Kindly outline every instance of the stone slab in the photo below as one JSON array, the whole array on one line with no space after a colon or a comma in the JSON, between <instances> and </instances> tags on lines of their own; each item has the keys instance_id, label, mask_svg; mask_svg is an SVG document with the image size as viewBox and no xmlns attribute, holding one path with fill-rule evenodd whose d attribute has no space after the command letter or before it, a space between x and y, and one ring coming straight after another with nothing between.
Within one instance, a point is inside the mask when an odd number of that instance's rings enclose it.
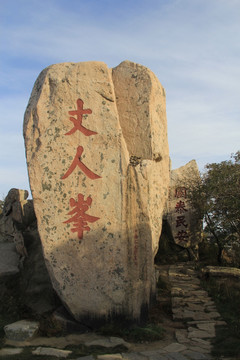
<instances>
[{"instance_id":1,"label":"stone slab","mask_svg":"<svg viewBox=\"0 0 240 360\"><path fill-rule=\"evenodd\" d=\"M86 356L80 357L76 359L73 360L95 360L95 357L93 355L90 355ZM68 360L72 360L74 359L70 359Z\"/></svg>"},{"instance_id":2,"label":"stone slab","mask_svg":"<svg viewBox=\"0 0 240 360\"><path fill-rule=\"evenodd\" d=\"M179 310L179 311L174 312L172 318L173 316L173 320L183 320L183 311Z\"/></svg>"},{"instance_id":3,"label":"stone slab","mask_svg":"<svg viewBox=\"0 0 240 360\"><path fill-rule=\"evenodd\" d=\"M163 348L163 350L166 350L164 351L171 353L169 352L173 353L176 352L180 352L188 348L185 345L177 343L173 343Z\"/></svg>"},{"instance_id":4,"label":"stone slab","mask_svg":"<svg viewBox=\"0 0 240 360\"><path fill-rule=\"evenodd\" d=\"M170 360L190 360L181 353L175 352L171 352L167 354L167 358Z\"/></svg>"},{"instance_id":5,"label":"stone slab","mask_svg":"<svg viewBox=\"0 0 240 360\"><path fill-rule=\"evenodd\" d=\"M184 329L179 329L175 331L175 336L177 341L182 344L189 343L190 341L188 337L188 331Z\"/></svg>"},{"instance_id":6,"label":"stone slab","mask_svg":"<svg viewBox=\"0 0 240 360\"><path fill-rule=\"evenodd\" d=\"M219 318L221 316L217 313L206 313L202 311L203 312L197 312L186 310L185 309L183 313L183 317L184 319L201 320L211 320Z\"/></svg>"},{"instance_id":7,"label":"stone slab","mask_svg":"<svg viewBox=\"0 0 240 360\"><path fill-rule=\"evenodd\" d=\"M155 354L148 357L148 360L169 360L169 358L168 354L164 355L165 354L160 354L156 352ZM140 358L139 360L141 360Z\"/></svg>"},{"instance_id":8,"label":"stone slab","mask_svg":"<svg viewBox=\"0 0 240 360\"><path fill-rule=\"evenodd\" d=\"M186 289L199 290L200 289L198 284L197 284L190 282L177 281L173 281L171 282L173 286L176 286Z\"/></svg>"},{"instance_id":9,"label":"stone slab","mask_svg":"<svg viewBox=\"0 0 240 360\"><path fill-rule=\"evenodd\" d=\"M179 297L184 296L185 292L182 288L179 288L175 287L171 289L171 296L177 296Z\"/></svg>"},{"instance_id":10,"label":"stone slab","mask_svg":"<svg viewBox=\"0 0 240 360\"><path fill-rule=\"evenodd\" d=\"M215 323L216 326L227 326L227 323L225 321L221 320L216 320Z\"/></svg>"},{"instance_id":11,"label":"stone slab","mask_svg":"<svg viewBox=\"0 0 240 360\"><path fill-rule=\"evenodd\" d=\"M210 354L211 351L208 349L203 348L205 347L195 346L190 346L187 348L191 351L198 352L202 354Z\"/></svg>"},{"instance_id":12,"label":"stone slab","mask_svg":"<svg viewBox=\"0 0 240 360\"><path fill-rule=\"evenodd\" d=\"M129 344L122 339L117 337L112 337L108 338L105 338L93 340L94 341L85 342L85 346L89 347L96 346L107 348L113 348L121 345L126 347L126 348L130 347L130 344Z\"/></svg>"},{"instance_id":13,"label":"stone slab","mask_svg":"<svg viewBox=\"0 0 240 360\"><path fill-rule=\"evenodd\" d=\"M213 319L211 320L204 320L188 321L187 324L188 326L192 325L196 325L197 326L199 324L211 324L213 325L217 323L218 321Z\"/></svg>"},{"instance_id":14,"label":"stone slab","mask_svg":"<svg viewBox=\"0 0 240 360\"><path fill-rule=\"evenodd\" d=\"M7 356L18 355L22 353L23 352L23 348L19 348L15 347L17 348L4 348L0 349L0 358L2 358Z\"/></svg>"},{"instance_id":15,"label":"stone slab","mask_svg":"<svg viewBox=\"0 0 240 360\"><path fill-rule=\"evenodd\" d=\"M191 293L192 296L202 297L201 296L205 297L205 300L208 296L208 293L204 290L193 290Z\"/></svg>"},{"instance_id":16,"label":"stone slab","mask_svg":"<svg viewBox=\"0 0 240 360\"><path fill-rule=\"evenodd\" d=\"M211 342L203 339L197 338L192 338L191 340L191 344L194 346L199 346L209 350L212 348Z\"/></svg>"},{"instance_id":17,"label":"stone slab","mask_svg":"<svg viewBox=\"0 0 240 360\"><path fill-rule=\"evenodd\" d=\"M201 304L187 303L187 309L191 311L204 311L204 306L205 305Z\"/></svg>"},{"instance_id":18,"label":"stone slab","mask_svg":"<svg viewBox=\"0 0 240 360\"><path fill-rule=\"evenodd\" d=\"M157 354L166 354L166 351L162 349L159 349L155 350L151 350L138 352L141 354L147 357L154 356Z\"/></svg>"},{"instance_id":19,"label":"stone slab","mask_svg":"<svg viewBox=\"0 0 240 360\"><path fill-rule=\"evenodd\" d=\"M97 355L97 359L102 360L122 360L123 358L121 354L104 354L102 355Z\"/></svg>"},{"instance_id":20,"label":"stone slab","mask_svg":"<svg viewBox=\"0 0 240 360\"><path fill-rule=\"evenodd\" d=\"M189 296L185 296L184 301L191 303L200 304L204 304L206 299L203 297L192 296L190 293Z\"/></svg>"},{"instance_id":21,"label":"stone slab","mask_svg":"<svg viewBox=\"0 0 240 360\"><path fill-rule=\"evenodd\" d=\"M189 350L186 350L182 353L188 357L190 358L188 359L195 360L210 360L211 358L211 356L206 354L201 353L201 352Z\"/></svg>"},{"instance_id":22,"label":"stone slab","mask_svg":"<svg viewBox=\"0 0 240 360\"><path fill-rule=\"evenodd\" d=\"M122 353L123 359L128 360L147 360L148 358L148 357L139 352L131 352L127 353ZM162 356L160 355L159 355L157 356Z\"/></svg>"},{"instance_id":23,"label":"stone slab","mask_svg":"<svg viewBox=\"0 0 240 360\"><path fill-rule=\"evenodd\" d=\"M38 322L25 320L20 320L20 321L10 324L6 325L4 328L5 335L7 339L15 341L22 341L29 340L36 336L37 333L39 329L40 325Z\"/></svg>"},{"instance_id":24,"label":"stone slab","mask_svg":"<svg viewBox=\"0 0 240 360\"><path fill-rule=\"evenodd\" d=\"M199 323L196 325L198 328L198 329L207 331L211 333L215 333L215 323L208 323L210 322L203 324Z\"/></svg>"},{"instance_id":25,"label":"stone slab","mask_svg":"<svg viewBox=\"0 0 240 360\"><path fill-rule=\"evenodd\" d=\"M210 338L214 338L216 334L215 335L215 331L205 331L193 329L190 328L188 336L188 338L199 338L203 339Z\"/></svg>"},{"instance_id":26,"label":"stone slab","mask_svg":"<svg viewBox=\"0 0 240 360\"><path fill-rule=\"evenodd\" d=\"M68 350L64 350L60 349L50 348L38 347L36 350L32 351L32 354L35 355L48 356L52 356L60 358L67 358L71 353L72 355L72 351Z\"/></svg>"}]
</instances>

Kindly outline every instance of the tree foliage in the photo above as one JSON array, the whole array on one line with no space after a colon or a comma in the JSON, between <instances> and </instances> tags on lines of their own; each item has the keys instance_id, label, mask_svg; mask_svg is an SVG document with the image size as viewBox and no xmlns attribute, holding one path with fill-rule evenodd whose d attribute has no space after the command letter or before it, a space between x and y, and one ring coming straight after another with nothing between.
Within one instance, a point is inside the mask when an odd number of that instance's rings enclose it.
<instances>
[{"instance_id":1,"label":"tree foliage","mask_svg":"<svg viewBox=\"0 0 240 360\"><path fill-rule=\"evenodd\" d=\"M216 243L218 247L218 260L221 264L221 257L224 246L229 243L240 242L240 151L232 155L230 160L205 165L205 172L201 175L201 180L190 185L189 194L189 198L199 217L204 220L204 231L209 234Z\"/></svg>"}]
</instances>

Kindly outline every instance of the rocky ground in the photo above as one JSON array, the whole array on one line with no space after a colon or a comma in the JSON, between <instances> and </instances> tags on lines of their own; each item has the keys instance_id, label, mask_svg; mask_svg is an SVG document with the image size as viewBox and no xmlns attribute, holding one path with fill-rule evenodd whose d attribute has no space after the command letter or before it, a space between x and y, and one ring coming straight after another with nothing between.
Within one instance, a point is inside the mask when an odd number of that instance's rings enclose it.
<instances>
[{"instance_id":1,"label":"rocky ground","mask_svg":"<svg viewBox=\"0 0 240 360\"><path fill-rule=\"evenodd\" d=\"M73 359L92 360L96 359L104 360L197 360L213 359L211 353L217 329L225 327L226 323L222 319L216 308L214 303L203 288L192 263L182 263L159 268L161 274L170 285L172 309L167 310L169 303L169 297L160 292L158 301L150 316L150 320L159 319L161 325L166 331L163 340L152 342L130 343L118 337L110 336L104 336L92 333L82 334L73 334L63 337L55 337L43 338L34 336L34 325L30 326L25 325L25 334L21 340L19 337L19 326L14 335L14 329L8 331L3 347L0 351L1 358L12 359L33 359L37 358L44 359L64 358ZM172 318L169 316L172 311ZM28 337L24 341L24 336ZM24 329L23 324L20 328Z\"/></svg>"}]
</instances>

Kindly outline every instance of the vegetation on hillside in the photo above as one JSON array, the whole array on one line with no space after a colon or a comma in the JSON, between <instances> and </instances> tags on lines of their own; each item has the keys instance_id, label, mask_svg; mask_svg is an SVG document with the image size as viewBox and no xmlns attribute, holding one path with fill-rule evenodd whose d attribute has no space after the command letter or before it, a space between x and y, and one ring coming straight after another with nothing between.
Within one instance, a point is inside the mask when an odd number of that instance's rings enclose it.
<instances>
[{"instance_id":1,"label":"vegetation on hillside","mask_svg":"<svg viewBox=\"0 0 240 360\"><path fill-rule=\"evenodd\" d=\"M238 279L231 278L225 279L227 278L208 278L202 280L202 286L207 290L209 294L213 299L215 303L220 314L227 325L221 326L216 326L216 337L213 344L214 345L212 353L217 359L221 358L224 356L240 356L240 287ZM235 358L239 360L239 357Z\"/></svg>"},{"instance_id":2,"label":"vegetation on hillside","mask_svg":"<svg viewBox=\"0 0 240 360\"><path fill-rule=\"evenodd\" d=\"M222 260L222 255L224 248L228 245L240 244L240 151L232 155L230 160L205 165L205 171L202 175L200 180L191 184L188 192L190 201L195 209L197 215L200 219L204 219L204 228L205 238L207 237L217 248L217 255L218 263L221 264Z\"/></svg>"},{"instance_id":3,"label":"vegetation on hillside","mask_svg":"<svg viewBox=\"0 0 240 360\"><path fill-rule=\"evenodd\" d=\"M196 216L203 220L204 227L203 232L203 240L199 247L199 251L200 267L207 265L227 265L240 267L240 150L231 156L230 160L223 161L219 163L213 163L205 165L205 170L198 182L190 184L188 195L193 207L195 208ZM240 288L238 279L220 277L214 278L210 277L202 280L202 284L214 300L222 317L226 321L227 326L217 327L216 337L212 354L218 358L224 356L237 356L240 352Z\"/></svg>"}]
</instances>

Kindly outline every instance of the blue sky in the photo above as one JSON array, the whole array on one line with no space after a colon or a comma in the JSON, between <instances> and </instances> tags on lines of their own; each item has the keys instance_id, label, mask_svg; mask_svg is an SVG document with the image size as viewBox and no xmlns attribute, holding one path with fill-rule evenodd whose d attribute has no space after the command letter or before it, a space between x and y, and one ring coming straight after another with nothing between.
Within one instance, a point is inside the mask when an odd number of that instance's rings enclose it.
<instances>
[{"instance_id":1,"label":"blue sky","mask_svg":"<svg viewBox=\"0 0 240 360\"><path fill-rule=\"evenodd\" d=\"M168 134L172 167L176 168L183 165L192 159L196 159L201 171L206 163L217 162L228 159L230 154L240 149L240 16L240 0L42 0L0 0L0 198L7 194L8 190L13 187L29 189L22 130L24 112L34 83L42 69L52 64L62 62L103 61L110 67L115 67L122 61L127 59L149 67L156 75L166 90L167 102Z\"/></svg>"}]
</instances>

